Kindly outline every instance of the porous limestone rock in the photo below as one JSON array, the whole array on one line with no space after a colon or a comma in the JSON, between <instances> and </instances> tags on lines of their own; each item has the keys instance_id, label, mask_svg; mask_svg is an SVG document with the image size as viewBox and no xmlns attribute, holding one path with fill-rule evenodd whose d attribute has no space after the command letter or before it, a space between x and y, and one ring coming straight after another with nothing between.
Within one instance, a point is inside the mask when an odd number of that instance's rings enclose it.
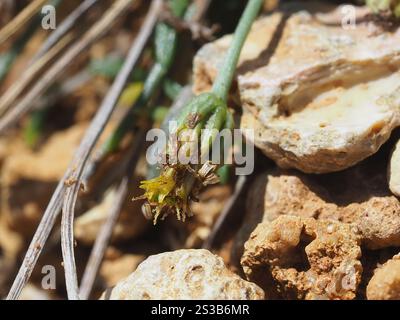
<instances>
[{"instance_id":1,"label":"porous limestone rock","mask_svg":"<svg viewBox=\"0 0 400 320\"><path fill-rule=\"evenodd\" d=\"M120 282L112 289L104 293L101 299L122 300L151 299L159 299L163 300L174 299L208 299L212 300L217 299L264 299L264 292L257 285L247 282L227 269L222 260L222 259L206 250L200 249L184 249L155 255L148 258L138 266L137 270L124 280Z\"/></svg>"},{"instance_id":2,"label":"porous limestone rock","mask_svg":"<svg viewBox=\"0 0 400 320\"><path fill-rule=\"evenodd\" d=\"M291 216L282 216L271 222L264 222L258 225L245 245L245 251L241 261L242 266L247 278L265 288L276 288L279 296L288 299L355 299L356 291L361 279L362 267L359 260L361 256L360 239L352 225L328 220L320 221L310 218L303 218Z\"/></svg>"},{"instance_id":3,"label":"porous limestone rock","mask_svg":"<svg viewBox=\"0 0 400 320\"><path fill-rule=\"evenodd\" d=\"M316 15L303 10L291 14L288 10L267 15L255 22L241 54L238 69L238 90L243 111L241 126L247 138L283 168L295 168L308 173L322 173L339 171L354 165L377 151L389 137L393 129L400 125L400 29L391 32L382 30L378 32L362 18L355 28L343 28L341 24L326 24L317 19ZM217 71L233 37L229 35L201 48L194 61L194 88L197 93L208 90L216 76Z\"/></svg>"},{"instance_id":4,"label":"porous limestone rock","mask_svg":"<svg viewBox=\"0 0 400 320\"><path fill-rule=\"evenodd\" d=\"M400 141L396 143L396 144L391 155L388 167L388 177L389 187L393 194L394 194L399 197L400 197Z\"/></svg>"},{"instance_id":5,"label":"porous limestone rock","mask_svg":"<svg viewBox=\"0 0 400 320\"><path fill-rule=\"evenodd\" d=\"M238 251L257 224L262 221L272 221L282 215L290 215L321 220L326 219L355 224L360 232L363 245L370 249L377 249L395 246L400 246L400 200L391 194L387 184L385 162L389 148L385 147L383 151L353 167L342 172L320 175L307 175L292 170L272 169L258 177L255 183L255 187L250 189L254 196L250 196L253 200L249 203L245 219L246 223L238 233L235 246ZM260 192L265 195L260 197Z\"/></svg>"},{"instance_id":6,"label":"porous limestone rock","mask_svg":"<svg viewBox=\"0 0 400 320\"><path fill-rule=\"evenodd\" d=\"M371 279L367 287L367 298L370 300L400 300L400 253L388 261L375 271L374 275Z\"/></svg>"}]
</instances>

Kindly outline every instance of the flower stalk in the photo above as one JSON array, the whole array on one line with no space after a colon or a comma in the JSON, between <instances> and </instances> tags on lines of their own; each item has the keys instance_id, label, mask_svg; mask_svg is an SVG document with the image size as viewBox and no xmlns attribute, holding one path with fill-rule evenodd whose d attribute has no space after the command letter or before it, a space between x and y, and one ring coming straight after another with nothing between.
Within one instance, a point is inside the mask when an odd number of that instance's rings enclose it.
<instances>
[{"instance_id":1,"label":"flower stalk","mask_svg":"<svg viewBox=\"0 0 400 320\"><path fill-rule=\"evenodd\" d=\"M243 46L251 27L259 12L263 2L262 0L249 0L245 10L236 29L233 39L221 69L213 86L211 92L201 94L191 100L183 110L177 121L176 131L168 134L179 136L187 129L194 130L195 143L200 144L200 153L197 157L200 164L185 164L170 160L177 148L169 143L166 149L166 160L158 177L150 180L142 181L140 188L144 189L144 194L136 199L145 199L144 210L145 215L153 218L154 224L159 219L164 219L167 215L175 213L178 219L183 221L192 215L190 208L190 200L196 200L201 189L207 185L217 183L218 179L216 172L220 164L214 164L209 161L202 161L208 158L213 144L219 131L226 128L233 129L233 118L227 106L228 95L234 76L241 50ZM182 143L178 142L178 150L182 147Z\"/></svg>"}]
</instances>

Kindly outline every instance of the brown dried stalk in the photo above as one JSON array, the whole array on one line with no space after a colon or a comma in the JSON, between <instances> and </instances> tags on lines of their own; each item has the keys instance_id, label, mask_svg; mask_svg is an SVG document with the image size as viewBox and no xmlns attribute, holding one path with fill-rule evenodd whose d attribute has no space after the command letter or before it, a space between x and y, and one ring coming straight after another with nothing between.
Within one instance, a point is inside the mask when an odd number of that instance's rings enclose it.
<instances>
[{"instance_id":1,"label":"brown dried stalk","mask_svg":"<svg viewBox=\"0 0 400 320\"><path fill-rule=\"evenodd\" d=\"M211 0L195 0L196 10L194 15L191 20L193 22L200 22L203 18L209 7L211 3Z\"/></svg>"},{"instance_id":2,"label":"brown dried stalk","mask_svg":"<svg viewBox=\"0 0 400 320\"><path fill-rule=\"evenodd\" d=\"M46 2L48 0L34 0L26 7L11 21L0 30L0 45L7 40L20 29L21 26L25 25L25 23L31 19Z\"/></svg>"},{"instance_id":3,"label":"brown dried stalk","mask_svg":"<svg viewBox=\"0 0 400 320\"><path fill-rule=\"evenodd\" d=\"M29 85L34 78L38 75L49 62L63 50L72 39L72 34L67 34L81 17L95 4L100 0L86 0L71 12L48 38L41 47L32 59L29 66L13 85L0 97L0 115L4 114L7 109L11 107L18 97Z\"/></svg>"},{"instance_id":4,"label":"brown dried stalk","mask_svg":"<svg viewBox=\"0 0 400 320\"><path fill-rule=\"evenodd\" d=\"M77 21L92 7L100 0L85 0L64 19L61 24L57 26L56 30L54 30L46 40L32 59L32 61L36 61L41 57L49 50L75 26Z\"/></svg>"},{"instance_id":5,"label":"brown dried stalk","mask_svg":"<svg viewBox=\"0 0 400 320\"><path fill-rule=\"evenodd\" d=\"M77 167L77 164L84 165L88 157L111 114L121 91L129 77L131 71L136 64L151 34L157 19L157 15L153 12L152 14L149 13L144 26L135 40L129 52L124 65L117 77L113 85L98 111L89 128L86 133L85 137L80 145L75 157L73 161L60 181L44 213L40 223L31 242L17 276L7 297L8 300L14 300L18 298L23 288L29 279L35 265L61 210L66 187L65 182L70 180L71 175ZM157 0L158 3L162 0Z\"/></svg>"},{"instance_id":6,"label":"brown dried stalk","mask_svg":"<svg viewBox=\"0 0 400 320\"><path fill-rule=\"evenodd\" d=\"M44 55L27 68L18 79L17 81L13 83L10 87L0 98L0 115L2 115L11 107L18 97L29 85L36 76L46 67L48 63L58 55L68 44L72 38L72 34L67 35Z\"/></svg>"},{"instance_id":7,"label":"brown dried stalk","mask_svg":"<svg viewBox=\"0 0 400 320\"><path fill-rule=\"evenodd\" d=\"M20 101L7 113L0 119L0 134L4 132L8 127L12 125L32 108L34 101L39 98L73 61L79 54L83 52L96 40L106 33L111 27L120 15L125 12L134 0L117 0L112 6L96 24L88 31L84 34L82 38L67 51L40 79Z\"/></svg>"}]
</instances>

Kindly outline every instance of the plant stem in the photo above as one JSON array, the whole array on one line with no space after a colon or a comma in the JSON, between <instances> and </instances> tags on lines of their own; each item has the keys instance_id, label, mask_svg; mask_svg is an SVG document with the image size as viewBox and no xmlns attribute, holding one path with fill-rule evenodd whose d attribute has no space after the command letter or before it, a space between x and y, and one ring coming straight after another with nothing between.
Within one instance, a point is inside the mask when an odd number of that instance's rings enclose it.
<instances>
[{"instance_id":1,"label":"plant stem","mask_svg":"<svg viewBox=\"0 0 400 320\"><path fill-rule=\"evenodd\" d=\"M154 224L158 218L162 219L170 213L175 213L179 221L192 215L189 204L192 199L196 199L201 188L209 184L217 183L218 179L215 172L219 166L207 160L219 131L224 128L233 129L233 119L227 105L228 94L234 75L242 48L252 25L261 7L263 0L249 0L236 30L220 72L211 91L198 95L188 103L177 117L177 127L174 135L178 135L186 129L194 129L192 141L200 143L200 155L194 154L185 154L190 157L195 155L202 164L188 165L180 163L176 164L174 160L176 151L182 146L171 144L166 146L167 163L163 164L163 169L158 177L142 182L140 186L144 191L144 195L135 199L147 199L147 203L151 208ZM204 128L211 129L204 133L199 131Z\"/></svg>"},{"instance_id":2,"label":"plant stem","mask_svg":"<svg viewBox=\"0 0 400 320\"><path fill-rule=\"evenodd\" d=\"M42 6L45 4L46 0L35 0L28 5L10 22L0 30L0 45L7 40L23 26L24 26L26 22L30 20L36 13L40 8Z\"/></svg>"},{"instance_id":3,"label":"plant stem","mask_svg":"<svg viewBox=\"0 0 400 320\"><path fill-rule=\"evenodd\" d=\"M166 71L160 64L156 64L151 70L145 82L143 90L141 94L137 100L134 104L128 111L119 124L111 136L106 142L104 146L104 154L115 152L118 148L121 141L127 132L132 126L133 118L134 114L138 112L145 106L151 98L154 93L159 86L163 78L166 73Z\"/></svg>"},{"instance_id":4,"label":"plant stem","mask_svg":"<svg viewBox=\"0 0 400 320\"><path fill-rule=\"evenodd\" d=\"M220 72L217 77L212 90L215 94L223 100L226 101L236 69L237 64L239 59L241 50L249 32L252 24L260 10L263 0L249 0L249 1L237 27L232 41Z\"/></svg>"},{"instance_id":5,"label":"plant stem","mask_svg":"<svg viewBox=\"0 0 400 320\"><path fill-rule=\"evenodd\" d=\"M84 165L94 146L108 121L115 106L118 98L129 78L131 71L136 64L156 22L162 1L156 1L156 4L148 15L136 39L132 45L127 57L125 64L99 109L78 149L77 154L74 161L65 173L63 177L59 182L43 215L40 223L34 235L20 268L6 299L9 300L14 300L18 298L23 288L28 281L52 229L56 222L63 204L66 187L65 183L75 169ZM116 7L112 7L110 10L115 12ZM82 163L75 163L81 158ZM115 16L110 20L116 20Z\"/></svg>"},{"instance_id":6,"label":"plant stem","mask_svg":"<svg viewBox=\"0 0 400 320\"><path fill-rule=\"evenodd\" d=\"M103 153L101 152L102 156L109 153L116 151L122 139L130 129L134 120L134 115L147 105L167 74L173 62L177 45L177 31L172 27L163 22L159 22L156 27L155 38L155 62L145 81L143 91L138 99L123 118L112 135L105 144ZM173 14L178 18L182 17L186 10L188 5L188 0L170 0L170 8Z\"/></svg>"}]
</instances>

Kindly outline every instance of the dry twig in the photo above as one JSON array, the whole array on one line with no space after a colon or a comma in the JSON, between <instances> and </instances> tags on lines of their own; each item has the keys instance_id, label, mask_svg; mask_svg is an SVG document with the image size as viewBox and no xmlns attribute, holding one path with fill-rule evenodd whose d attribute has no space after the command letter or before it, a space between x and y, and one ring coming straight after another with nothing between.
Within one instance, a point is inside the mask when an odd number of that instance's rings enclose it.
<instances>
[{"instance_id":1,"label":"dry twig","mask_svg":"<svg viewBox=\"0 0 400 320\"><path fill-rule=\"evenodd\" d=\"M32 59L33 62L37 60L41 57L48 51L66 34L71 30L76 23L92 6L96 4L100 0L85 0L74 10L69 14L53 33L51 33L47 40L46 40L38 51Z\"/></svg>"},{"instance_id":2,"label":"dry twig","mask_svg":"<svg viewBox=\"0 0 400 320\"><path fill-rule=\"evenodd\" d=\"M10 22L0 30L0 45L5 41L9 39L13 34L17 32L20 28L22 26L34 16L38 11L46 2L48 0L34 0L25 8Z\"/></svg>"},{"instance_id":3,"label":"dry twig","mask_svg":"<svg viewBox=\"0 0 400 320\"><path fill-rule=\"evenodd\" d=\"M82 38L67 51L41 78L17 104L16 106L7 113L0 120L0 134L4 132L8 127L12 125L33 107L33 102L41 96L44 92L62 73L69 64L73 62L76 57L85 50L96 40L107 32L116 20L131 4L133 0L119 0L105 13L101 20L96 23L91 29L84 34Z\"/></svg>"},{"instance_id":4,"label":"dry twig","mask_svg":"<svg viewBox=\"0 0 400 320\"><path fill-rule=\"evenodd\" d=\"M111 208L110 208L108 216L97 237L84 272L80 289L80 298L86 300L89 298L106 250L109 242L111 238L114 227L118 219L129 189L129 182L140 155L140 149L142 146L147 128L142 128L135 137L135 142L128 152L130 160L126 165L126 172L118 186L115 199Z\"/></svg>"},{"instance_id":5,"label":"dry twig","mask_svg":"<svg viewBox=\"0 0 400 320\"><path fill-rule=\"evenodd\" d=\"M78 285L74 255L74 248L73 225L75 205L78 193L81 187L81 181L86 162L103 129L108 121L122 91L139 56L141 51L137 50L136 42L134 43L123 66L102 104L99 110L86 133L81 144L70 167L72 169L67 171L66 180L73 182L66 189L63 207L61 236L61 240L68 297L70 299L79 299ZM147 40L150 35L157 20L162 4L162 0L154 0L142 29L142 33L144 33L143 40Z\"/></svg>"},{"instance_id":6,"label":"dry twig","mask_svg":"<svg viewBox=\"0 0 400 320\"><path fill-rule=\"evenodd\" d=\"M44 68L49 62L63 50L72 38L70 34L65 37L43 56L41 57L26 69L18 79L0 98L0 115L3 115L12 105L16 100L21 93L27 88L32 81Z\"/></svg>"},{"instance_id":7,"label":"dry twig","mask_svg":"<svg viewBox=\"0 0 400 320\"><path fill-rule=\"evenodd\" d=\"M115 106L115 103L133 68L136 64L157 20L157 12L152 12L147 16L145 27L142 29L130 50L123 68L121 70L98 112L92 122L79 148L73 161L60 181L44 213L40 223L31 242L17 276L7 297L10 301L18 298L23 288L29 279L34 267L59 214L62 206L66 186L65 183L70 178L72 173L77 173L77 162L80 166L84 165L86 160L109 118L109 117ZM117 4L130 2L125 0L120 0ZM158 5L161 0L155 0Z\"/></svg>"}]
</instances>

